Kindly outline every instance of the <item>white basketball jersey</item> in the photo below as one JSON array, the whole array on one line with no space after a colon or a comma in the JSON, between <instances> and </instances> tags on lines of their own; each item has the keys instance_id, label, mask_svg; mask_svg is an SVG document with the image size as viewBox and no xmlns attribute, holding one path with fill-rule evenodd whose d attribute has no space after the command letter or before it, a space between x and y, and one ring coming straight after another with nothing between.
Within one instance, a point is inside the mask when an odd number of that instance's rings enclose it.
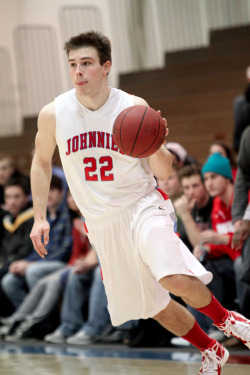
<instances>
[{"instance_id":1,"label":"white basketball jersey","mask_svg":"<svg viewBox=\"0 0 250 375\"><path fill-rule=\"evenodd\" d=\"M95 111L89 110L79 102L73 89L59 96L55 100L56 124L56 140L66 178L72 194L82 214L87 218L93 218L97 215L104 215L109 214L122 207L127 206L154 189L156 185L155 180L147 162L146 158L139 159L130 157L122 154L114 143L112 135L113 123L118 114L127 107L134 105L134 97L118 89L111 88L110 96L105 104L99 109Z\"/></svg>"}]
</instances>

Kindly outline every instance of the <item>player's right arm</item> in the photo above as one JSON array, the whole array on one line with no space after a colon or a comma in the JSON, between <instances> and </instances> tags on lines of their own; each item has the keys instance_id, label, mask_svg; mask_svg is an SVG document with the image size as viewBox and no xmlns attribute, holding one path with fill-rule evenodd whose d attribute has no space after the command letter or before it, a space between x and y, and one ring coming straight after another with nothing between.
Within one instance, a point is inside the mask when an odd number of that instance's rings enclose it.
<instances>
[{"instance_id":1,"label":"player's right arm","mask_svg":"<svg viewBox=\"0 0 250 375\"><path fill-rule=\"evenodd\" d=\"M43 108L40 113L38 119L38 130L35 141L35 152L31 168L31 183L32 195L34 210L34 224L30 236L34 247L38 254L42 257L47 254L45 247L49 240L49 224L46 219L48 195L52 173L52 165L51 161L56 145L55 135L56 123L54 101Z\"/></svg>"}]
</instances>

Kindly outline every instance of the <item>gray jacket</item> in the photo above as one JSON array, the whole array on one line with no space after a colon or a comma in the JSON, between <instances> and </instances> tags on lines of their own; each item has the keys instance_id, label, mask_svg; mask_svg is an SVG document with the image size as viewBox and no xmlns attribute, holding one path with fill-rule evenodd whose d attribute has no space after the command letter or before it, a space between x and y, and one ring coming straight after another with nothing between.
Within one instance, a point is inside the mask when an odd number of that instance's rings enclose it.
<instances>
[{"instance_id":1,"label":"gray jacket","mask_svg":"<svg viewBox=\"0 0 250 375\"><path fill-rule=\"evenodd\" d=\"M238 220L245 219L250 220L250 216L249 212L250 208L248 205L248 194L250 187L250 124L244 131L241 139L239 155L238 160L238 167L236 179L235 184L234 199L232 207L232 214L233 222ZM245 212L247 216L245 218Z\"/></svg>"}]
</instances>

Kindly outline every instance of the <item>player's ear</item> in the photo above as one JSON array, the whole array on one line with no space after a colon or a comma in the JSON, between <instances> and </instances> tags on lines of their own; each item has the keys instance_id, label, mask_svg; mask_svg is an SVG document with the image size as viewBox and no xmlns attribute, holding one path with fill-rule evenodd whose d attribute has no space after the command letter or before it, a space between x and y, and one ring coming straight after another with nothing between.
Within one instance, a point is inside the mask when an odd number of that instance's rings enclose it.
<instances>
[{"instance_id":1,"label":"player's ear","mask_svg":"<svg viewBox=\"0 0 250 375\"><path fill-rule=\"evenodd\" d=\"M111 67L111 62L110 61L106 61L103 66L104 66L104 70L106 73L108 75L110 71Z\"/></svg>"}]
</instances>

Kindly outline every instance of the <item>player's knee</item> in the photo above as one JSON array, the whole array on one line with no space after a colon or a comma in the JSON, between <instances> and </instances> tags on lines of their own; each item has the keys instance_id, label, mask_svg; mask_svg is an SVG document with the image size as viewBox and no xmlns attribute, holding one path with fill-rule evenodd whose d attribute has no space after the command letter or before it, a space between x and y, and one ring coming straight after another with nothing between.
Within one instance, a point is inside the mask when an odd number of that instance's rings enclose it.
<instances>
[{"instance_id":1,"label":"player's knee","mask_svg":"<svg viewBox=\"0 0 250 375\"><path fill-rule=\"evenodd\" d=\"M160 280L160 284L171 293L177 296L181 297L186 295L187 291L189 288L189 276L176 274L177 275L173 275L167 276L165 277Z\"/></svg>"}]
</instances>

